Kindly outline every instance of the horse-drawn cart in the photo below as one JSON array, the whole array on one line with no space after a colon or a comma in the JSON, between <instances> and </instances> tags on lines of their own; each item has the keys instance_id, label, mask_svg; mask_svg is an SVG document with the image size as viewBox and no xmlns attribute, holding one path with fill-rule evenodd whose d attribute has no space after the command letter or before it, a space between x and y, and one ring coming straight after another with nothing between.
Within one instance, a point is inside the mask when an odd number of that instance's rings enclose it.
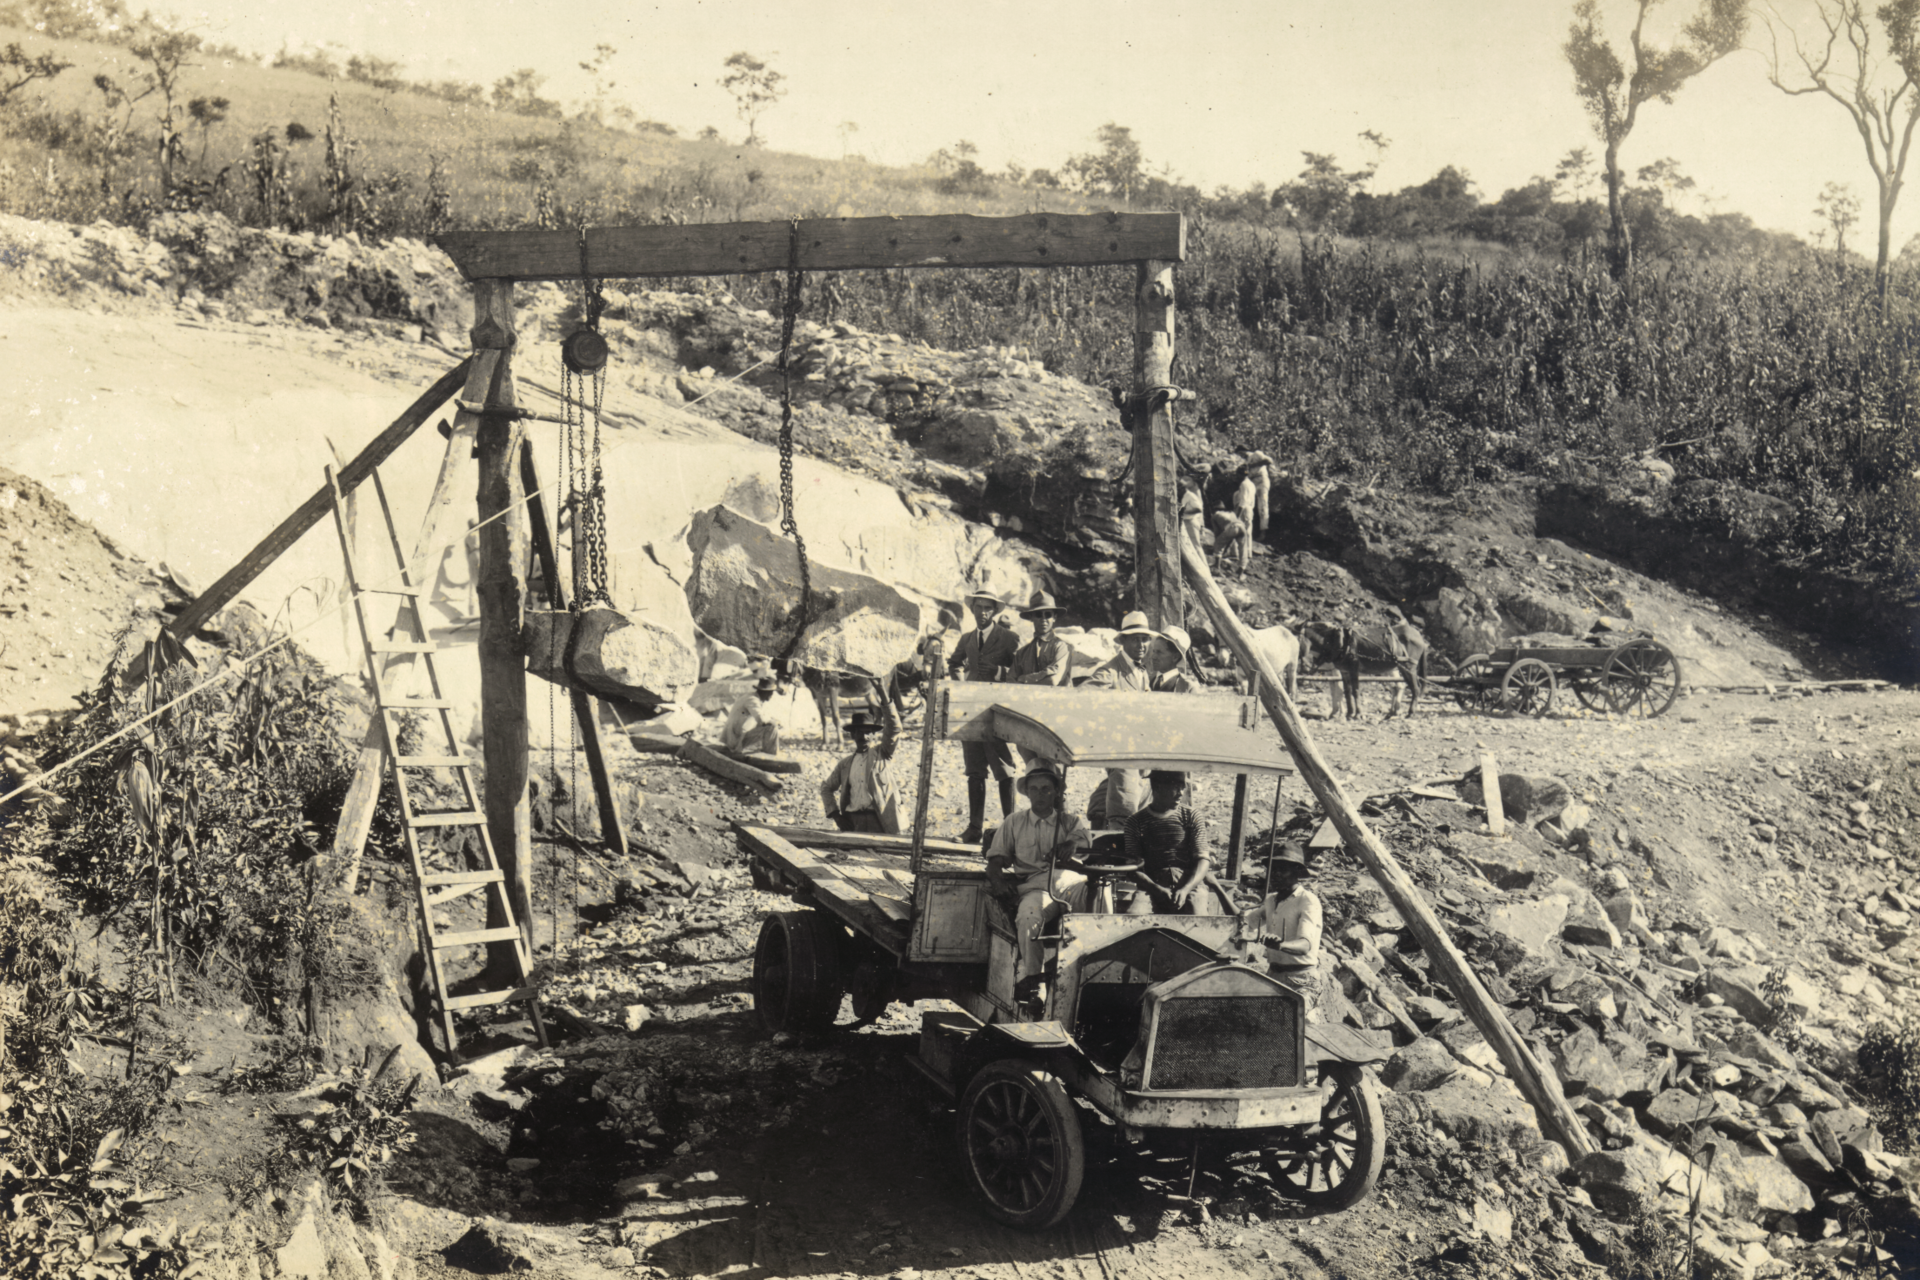
<instances>
[{"instance_id":1,"label":"horse-drawn cart","mask_svg":"<svg viewBox=\"0 0 1920 1280\"><path fill-rule=\"evenodd\" d=\"M1468 657L1451 677L1432 682L1465 710L1545 715L1560 689L1568 689L1584 709L1649 719L1665 712L1677 699L1682 681L1680 661L1668 647L1644 634L1625 638L1603 634L1592 635L1585 643L1559 646L1518 645Z\"/></svg>"},{"instance_id":2,"label":"horse-drawn cart","mask_svg":"<svg viewBox=\"0 0 1920 1280\"><path fill-rule=\"evenodd\" d=\"M1310 1019L1301 996L1252 962L1241 916L1132 915L1070 910L1043 936L1046 986L1034 1002L1016 996L1014 917L990 892L979 851L942 841L888 837L737 824L757 887L790 895L798 909L769 914L755 952L754 1005L768 1031L808 1037L828 1030L848 994L857 1023L874 1019L891 1003L939 997L952 1005L922 1013L918 1052L908 1059L952 1102L960 1166L991 1216L1016 1227L1045 1228L1061 1220L1077 1198L1087 1161L1085 1129L1104 1129L1117 1141L1199 1157L1200 1153L1264 1174L1280 1193L1324 1212L1352 1206L1374 1189L1382 1164L1386 1131L1374 1083L1361 1066L1384 1059L1388 1048L1366 1033ZM928 738L997 738L1075 771L1158 768L1274 776L1292 772L1288 756L1256 730L1251 705L1237 700L995 684L957 684L930 698Z\"/></svg>"}]
</instances>

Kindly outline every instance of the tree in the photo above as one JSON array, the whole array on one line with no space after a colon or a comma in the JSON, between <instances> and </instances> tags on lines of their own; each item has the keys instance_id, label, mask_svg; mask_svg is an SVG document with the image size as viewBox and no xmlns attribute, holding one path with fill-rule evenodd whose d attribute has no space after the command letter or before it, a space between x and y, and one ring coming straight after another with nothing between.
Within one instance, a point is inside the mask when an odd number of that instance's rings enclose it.
<instances>
[{"instance_id":1,"label":"tree","mask_svg":"<svg viewBox=\"0 0 1920 1280\"><path fill-rule=\"evenodd\" d=\"M547 79L532 68L521 68L497 81L492 91L492 102L497 109L530 116L557 117L562 114L560 106L557 102L539 97L539 90Z\"/></svg>"},{"instance_id":2,"label":"tree","mask_svg":"<svg viewBox=\"0 0 1920 1280\"><path fill-rule=\"evenodd\" d=\"M212 127L226 121L231 102L223 96L211 97L196 97L190 100L187 106L188 113L193 122L202 131L202 150L199 163L204 166Z\"/></svg>"},{"instance_id":3,"label":"tree","mask_svg":"<svg viewBox=\"0 0 1920 1280\"><path fill-rule=\"evenodd\" d=\"M609 65L618 52L614 46L604 43L595 45L593 58L578 64L581 70L588 74L591 84L591 97L581 112L582 116L601 126L606 125L609 112L607 100L617 83L608 74Z\"/></svg>"},{"instance_id":4,"label":"tree","mask_svg":"<svg viewBox=\"0 0 1920 1280\"><path fill-rule=\"evenodd\" d=\"M843 161L847 159L849 154L851 136L859 131L859 125L851 120L844 120L836 127L842 141Z\"/></svg>"},{"instance_id":5,"label":"tree","mask_svg":"<svg viewBox=\"0 0 1920 1280\"><path fill-rule=\"evenodd\" d=\"M1850 117L1860 137L1877 186L1876 286L1884 309L1890 260L1891 219L1904 186L1911 142L1920 113L1920 0L1889 0L1876 10L1870 23L1861 0L1813 0L1823 34L1806 44L1790 28L1788 34L1798 71L1786 70L1781 52L1779 30L1770 19L1769 81L1789 96L1822 95L1836 102ZM1876 24L1883 49L1876 49Z\"/></svg>"},{"instance_id":6,"label":"tree","mask_svg":"<svg viewBox=\"0 0 1920 1280\"><path fill-rule=\"evenodd\" d=\"M1556 165L1552 180L1555 198L1576 202L1586 198L1598 181L1594 159L1585 147L1571 149Z\"/></svg>"},{"instance_id":7,"label":"tree","mask_svg":"<svg viewBox=\"0 0 1920 1280\"><path fill-rule=\"evenodd\" d=\"M174 187L174 165L183 151L182 135L176 126L175 101L185 71L194 64L187 60L201 46L199 37L187 31L173 29L150 18L143 18L141 26L128 46L129 52L147 66L143 76L152 91L161 95L161 107L158 155L162 197L172 194Z\"/></svg>"},{"instance_id":8,"label":"tree","mask_svg":"<svg viewBox=\"0 0 1920 1280\"><path fill-rule=\"evenodd\" d=\"M28 55L18 43L10 43L0 55L0 104L4 104L17 92L36 80L53 78L75 64L60 60L50 53L36 56Z\"/></svg>"},{"instance_id":9,"label":"tree","mask_svg":"<svg viewBox=\"0 0 1920 1280\"><path fill-rule=\"evenodd\" d=\"M1664 203L1670 208L1677 208L1676 197L1685 192L1693 191L1696 186L1695 180L1684 173L1676 160L1668 156L1640 168L1636 174L1637 181L1644 186L1659 192Z\"/></svg>"},{"instance_id":10,"label":"tree","mask_svg":"<svg viewBox=\"0 0 1920 1280\"><path fill-rule=\"evenodd\" d=\"M1146 171L1142 149L1129 128L1108 121L1096 133L1099 150L1070 158L1062 167L1063 172L1091 191L1107 194L1128 203L1144 181Z\"/></svg>"},{"instance_id":11,"label":"tree","mask_svg":"<svg viewBox=\"0 0 1920 1280\"><path fill-rule=\"evenodd\" d=\"M736 100L737 115L746 123L748 131L744 146L762 145L757 130L758 118L788 92L782 86L785 76L767 63L745 51L731 54L724 64L728 71L721 84Z\"/></svg>"},{"instance_id":12,"label":"tree","mask_svg":"<svg viewBox=\"0 0 1920 1280\"><path fill-rule=\"evenodd\" d=\"M1563 52L1573 72L1576 92L1602 145L1609 220L1608 264L1617 279L1626 276L1632 265L1632 241L1623 200L1624 181L1619 152L1636 125L1641 105L1656 100L1670 105L1684 84L1741 46L1749 20L1747 0L1701 0L1695 16L1683 26L1678 42L1665 49L1649 41L1645 29L1649 12L1663 0L1631 0L1634 18L1628 42L1632 66L1625 65L1601 28L1600 0L1576 0L1572 25Z\"/></svg>"},{"instance_id":13,"label":"tree","mask_svg":"<svg viewBox=\"0 0 1920 1280\"><path fill-rule=\"evenodd\" d=\"M1302 151L1305 166L1294 181L1275 188L1270 198L1274 207L1284 209L1297 221L1314 230L1338 232L1346 229L1350 219L1354 198L1371 178L1375 167L1343 172L1333 154Z\"/></svg>"},{"instance_id":14,"label":"tree","mask_svg":"<svg viewBox=\"0 0 1920 1280\"><path fill-rule=\"evenodd\" d=\"M1824 185L1816 202L1814 214L1825 225L1831 227L1834 236L1836 259L1844 261L1845 252L1845 235L1860 217L1860 201L1850 185L1830 181Z\"/></svg>"}]
</instances>

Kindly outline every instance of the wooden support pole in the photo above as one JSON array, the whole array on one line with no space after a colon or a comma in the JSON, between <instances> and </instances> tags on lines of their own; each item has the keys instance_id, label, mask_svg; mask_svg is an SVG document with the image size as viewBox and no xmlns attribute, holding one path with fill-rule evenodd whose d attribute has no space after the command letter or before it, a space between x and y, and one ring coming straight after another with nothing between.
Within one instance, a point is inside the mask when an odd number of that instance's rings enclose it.
<instances>
[{"instance_id":1,"label":"wooden support pole","mask_svg":"<svg viewBox=\"0 0 1920 1280\"><path fill-rule=\"evenodd\" d=\"M599 700L580 688L569 686L569 698L575 723L579 726L599 815L602 840L610 851L624 857L628 851L620 810L613 793L610 775L605 760L599 722ZM557 526L549 521L550 506L539 476L532 441L523 439L521 446L521 477L528 499L528 517L535 553L540 559L543 575L550 588L550 606L557 612L571 607L561 578L557 552Z\"/></svg>"},{"instance_id":2,"label":"wooden support pole","mask_svg":"<svg viewBox=\"0 0 1920 1280\"><path fill-rule=\"evenodd\" d=\"M1506 826L1497 765L1492 755L1488 753L1480 756L1479 761L1483 800L1486 810L1489 835L1497 838L1506 836Z\"/></svg>"},{"instance_id":3,"label":"wooden support pole","mask_svg":"<svg viewBox=\"0 0 1920 1280\"><path fill-rule=\"evenodd\" d=\"M1174 350L1173 261L1149 260L1138 263L1134 347L1132 436L1135 479L1136 607L1146 612L1153 627L1184 624L1185 616L1179 553L1178 481L1171 406L1170 380Z\"/></svg>"},{"instance_id":4,"label":"wooden support pole","mask_svg":"<svg viewBox=\"0 0 1920 1280\"><path fill-rule=\"evenodd\" d=\"M1246 810L1249 794L1249 776L1243 773L1236 776L1235 787L1225 871L1225 879L1237 883L1240 877L1246 830Z\"/></svg>"},{"instance_id":5,"label":"wooden support pole","mask_svg":"<svg viewBox=\"0 0 1920 1280\"><path fill-rule=\"evenodd\" d=\"M683 740L678 755L683 759L719 776L735 781L756 785L771 793L780 793L784 785L780 777L745 763L704 744L689 738Z\"/></svg>"},{"instance_id":6,"label":"wooden support pole","mask_svg":"<svg viewBox=\"0 0 1920 1280\"><path fill-rule=\"evenodd\" d=\"M1186 575L1217 634L1260 679L1261 701L1299 767L1300 773L1348 845L1362 858L1426 953L1435 977L1444 982L1504 1064L1506 1071L1535 1110L1544 1133L1563 1147L1570 1161L1596 1149L1582 1122L1569 1106L1555 1075L1541 1067L1456 947L1409 877L1366 824L1335 778L1263 653L1234 613L1209 572L1202 550L1184 536L1180 545Z\"/></svg>"},{"instance_id":7,"label":"wooden support pole","mask_svg":"<svg viewBox=\"0 0 1920 1280\"><path fill-rule=\"evenodd\" d=\"M252 581L332 510L333 490L323 485L243 558L166 625L168 632L186 639L242 592ZM336 474L343 495L349 493L460 389L466 378L472 361L468 359L447 372ZM130 680L141 679L144 670L129 671Z\"/></svg>"},{"instance_id":8,"label":"wooden support pole","mask_svg":"<svg viewBox=\"0 0 1920 1280\"><path fill-rule=\"evenodd\" d=\"M910 868L913 875L918 876L923 866L928 842L928 828L931 782L936 745L944 716L940 695L941 674L944 669L943 633L937 632L923 641L923 666L927 674L927 684L923 707L923 738L917 774L916 800L911 829L910 848Z\"/></svg>"},{"instance_id":9,"label":"wooden support pole","mask_svg":"<svg viewBox=\"0 0 1920 1280\"><path fill-rule=\"evenodd\" d=\"M526 575L529 535L519 469L520 424L507 416L482 415L477 427L479 548L479 652L485 811L495 853L505 875L505 889L529 952L532 948L532 854L528 797L529 753L525 664L521 654L522 614L528 603ZM497 371L483 397L468 395L491 409L515 405L510 356L514 342L512 280L488 279L474 284L475 324L471 338L476 349L500 352ZM518 972L512 942L490 943L488 970L510 974ZM488 928L504 927L508 922L490 897Z\"/></svg>"}]
</instances>

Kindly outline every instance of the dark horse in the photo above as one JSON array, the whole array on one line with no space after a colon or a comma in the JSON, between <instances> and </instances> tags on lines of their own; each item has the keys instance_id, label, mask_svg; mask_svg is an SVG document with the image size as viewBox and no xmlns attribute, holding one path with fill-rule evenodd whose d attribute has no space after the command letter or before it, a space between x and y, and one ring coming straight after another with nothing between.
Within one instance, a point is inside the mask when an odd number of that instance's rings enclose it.
<instances>
[{"instance_id":1,"label":"dark horse","mask_svg":"<svg viewBox=\"0 0 1920 1280\"><path fill-rule=\"evenodd\" d=\"M1359 675L1397 673L1407 687L1409 717L1418 701L1425 675L1428 643L1410 624L1402 621L1360 628L1334 623L1308 623L1300 631L1302 670L1311 670L1328 663L1340 672L1347 720L1359 717ZM1395 686L1393 707L1389 717L1399 708L1399 689Z\"/></svg>"}]
</instances>

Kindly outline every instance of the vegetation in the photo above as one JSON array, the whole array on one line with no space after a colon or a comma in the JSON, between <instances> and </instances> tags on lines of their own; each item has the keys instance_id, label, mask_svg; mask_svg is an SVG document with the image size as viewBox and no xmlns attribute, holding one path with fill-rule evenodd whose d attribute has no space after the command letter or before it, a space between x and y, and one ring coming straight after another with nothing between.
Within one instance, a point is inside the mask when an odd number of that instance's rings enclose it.
<instances>
[{"instance_id":1,"label":"vegetation","mask_svg":"<svg viewBox=\"0 0 1920 1280\"><path fill-rule=\"evenodd\" d=\"M1857 1055L1862 1081L1879 1101L1875 1118L1893 1149L1912 1153L1920 1142L1920 1020L1909 1014L1896 1023L1877 1023L1864 1033Z\"/></svg>"},{"instance_id":2,"label":"vegetation","mask_svg":"<svg viewBox=\"0 0 1920 1280\"><path fill-rule=\"evenodd\" d=\"M413 1146L417 1139L408 1115L419 1083L418 1079L401 1080L386 1073L400 1051L395 1047L374 1067L370 1049L364 1061L350 1065L341 1081L322 1092L320 1109L307 1115L286 1118L290 1149L295 1158L318 1170L333 1197L362 1219L368 1216L371 1197L379 1188L385 1168L395 1156Z\"/></svg>"}]
</instances>

